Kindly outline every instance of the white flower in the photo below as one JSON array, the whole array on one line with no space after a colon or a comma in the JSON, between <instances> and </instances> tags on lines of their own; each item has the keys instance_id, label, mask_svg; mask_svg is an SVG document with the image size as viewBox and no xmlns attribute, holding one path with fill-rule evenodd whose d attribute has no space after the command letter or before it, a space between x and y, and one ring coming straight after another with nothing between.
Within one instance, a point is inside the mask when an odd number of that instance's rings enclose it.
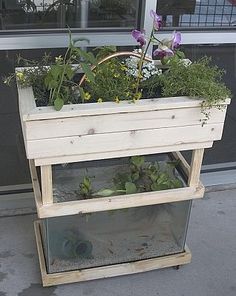
<instances>
[{"instance_id":1,"label":"white flower","mask_svg":"<svg viewBox=\"0 0 236 296\"><path fill-rule=\"evenodd\" d=\"M141 81L144 81L154 75L160 75L162 72L162 70L156 68L154 61L145 61L143 62L142 73L142 77ZM127 69L126 72L127 74L136 78L138 77L138 64L140 60L140 58L133 56L131 56L125 60L125 64ZM135 49L134 52L137 53L142 53L142 50L140 49ZM148 54L147 57L151 58Z\"/></svg>"}]
</instances>

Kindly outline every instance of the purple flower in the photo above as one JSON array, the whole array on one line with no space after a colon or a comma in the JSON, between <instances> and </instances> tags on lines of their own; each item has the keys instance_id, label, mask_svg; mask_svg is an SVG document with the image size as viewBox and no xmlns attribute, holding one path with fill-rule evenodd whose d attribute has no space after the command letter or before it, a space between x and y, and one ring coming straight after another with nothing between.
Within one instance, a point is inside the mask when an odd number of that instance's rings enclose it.
<instances>
[{"instance_id":1,"label":"purple flower","mask_svg":"<svg viewBox=\"0 0 236 296\"><path fill-rule=\"evenodd\" d=\"M158 47L153 53L154 56L158 56L161 59L167 56L173 56L174 54L174 53L171 49L164 45L159 45Z\"/></svg>"},{"instance_id":2,"label":"purple flower","mask_svg":"<svg viewBox=\"0 0 236 296\"><path fill-rule=\"evenodd\" d=\"M140 43L141 47L145 45L146 43L145 35L145 31L134 30L132 31L132 35L136 40L136 41Z\"/></svg>"},{"instance_id":3,"label":"purple flower","mask_svg":"<svg viewBox=\"0 0 236 296\"><path fill-rule=\"evenodd\" d=\"M151 9L150 14L153 19L153 26L155 30L159 30L159 29L162 25L162 21L160 16L158 15L157 14L153 9L152 11Z\"/></svg>"},{"instance_id":4,"label":"purple flower","mask_svg":"<svg viewBox=\"0 0 236 296\"><path fill-rule=\"evenodd\" d=\"M172 43L171 48L174 49L178 47L180 45L181 41L181 33L179 32L174 31L173 34L172 39Z\"/></svg>"}]
</instances>

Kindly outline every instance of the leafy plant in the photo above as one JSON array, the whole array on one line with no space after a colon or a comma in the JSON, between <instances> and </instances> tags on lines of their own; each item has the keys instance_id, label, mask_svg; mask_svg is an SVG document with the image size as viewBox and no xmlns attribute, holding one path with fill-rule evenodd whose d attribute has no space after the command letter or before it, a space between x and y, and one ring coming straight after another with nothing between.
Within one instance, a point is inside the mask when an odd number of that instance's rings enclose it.
<instances>
[{"instance_id":1,"label":"leafy plant","mask_svg":"<svg viewBox=\"0 0 236 296\"><path fill-rule=\"evenodd\" d=\"M175 172L176 162L170 162L165 164L156 162L153 164L145 162L145 158L142 156L134 156L129 159L129 164L126 170L120 172L115 175L113 179L113 186L110 188L103 188L98 191L94 192L92 188L91 180L86 177L84 181L80 185L80 194L86 198L96 197L108 197L113 195L126 194L132 194L140 192L156 191L168 189L178 188L183 186L182 181L175 176Z\"/></svg>"},{"instance_id":2,"label":"leafy plant","mask_svg":"<svg viewBox=\"0 0 236 296\"><path fill-rule=\"evenodd\" d=\"M49 91L49 104L54 106L56 110L60 110L64 104L70 102L71 96L71 91L75 87L79 88L78 84L72 80L77 71L82 68L84 72L91 81L94 81L94 74L91 70L88 64L96 64L97 62L94 56L91 52L87 53L74 45L79 41L89 40L83 39L72 40L71 35L70 36L70 42L66 52L63 58L59 56L56 60L55 64L51 66L44 80L46 86ZM73 63L77 63L79 66L73 66ZM84 98L84 94L82 91L82 99Z\"/></svg>"},{"instance_id":3,"label":"leafy plant","mask_svg":"<svg viewBox=\"0 0 236 296\"><path fill-rule=\"evenodd\" d=\"M93 102L100 101L98 102L113 101L119 103L119 101L126 100L130 100L134 99L135 95L135 81L133 77L125 73L127 69L124 63L118 58L115 57L97 66L94 70L94 78L92 81L89 76L84 86L84 90L90 94ZM106 48L100 50L97 56L97 59L102 59L104 52L108 53L110 49Z\"/></svg>"},{"instance_id":4,"label":"leafy plant","mask_svg":"<svg viewBox=\"0 0 236 296\"><path fill-rule=\"evenodd\" d=\"M80 183L79 194L85 198L91 198L92 194L92 184L91 179L87 176L85 176L82 183Z\"/></svg>"},{"instance_id":5,"label":"leafy plant","mask_svg":"<svg viewBox=\"0 0 236 296\"><path fill-rule=\"evenodd\" d=\"M224 71L219 69L217 66L210 66L211 58L205 57L197 61L190 64L186 66L183 62L179 61L172 61L169 66L169 69L165 71L161 77L162 96L166 97L171 96L187 96L195 98L199 98L204 99L202 106L202 111L205 115L207 120L209 116L208 110L214 106L225 100L226 98L231 96L231 93L223 83L222 78Z\"/></svg>"}]
</instances>

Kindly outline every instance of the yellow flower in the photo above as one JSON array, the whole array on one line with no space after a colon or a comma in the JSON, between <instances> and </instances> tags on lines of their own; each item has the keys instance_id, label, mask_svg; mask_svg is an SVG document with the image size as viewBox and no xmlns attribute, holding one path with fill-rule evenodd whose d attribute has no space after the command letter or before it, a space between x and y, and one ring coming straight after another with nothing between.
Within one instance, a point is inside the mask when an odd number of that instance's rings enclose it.
<instances>
[{"instance_id":1,"label":"yellow flower","mask_svg":"<svg viewBox=\"0 0 236 296\"><path fill-rule=\"evenodd\" d=\"M21 72L17 72L16 76L18 80L24 80L25 78L23 73Z\"/></svg>"},{"instance_id":2,"label":"yellow flower","mask_svg":"<svg viewBox=\"0 0 236 296\"><path fill-rule=\"evenodd\" d=\"M103 101L102 97L101 99L100 97L97 101L98 103L102 103Z\"/></svg>"},{"instance_id":3,"label":"yellow flower","mask_svg":"<svg viewBox=\"0 0 236 296\"><path fill-rule=\"evenodd\" d=\"M90 100L91 96L87 91L86 93L85 91L84 98L86 101Z\"/></svg>"},{"instance_id":4,"label":"yellow flower","mask_svg":"<svg viewBox=\"0 0 236 296\"><path fill-rule=\"evenodd\" d=\"M115 102L118 103L120 102L119 97L117 95L115 98Z\"/></svg>"},{"instance_id":5,"label":"yellow flower","mask_svg":"<svg viewBox=\"0 0 236 296\"><path fill-rule=\"evenodd\" d=\"M140 99L142 95L141 92L139 92L135 94L133 100L135 101Z\"/></svg>"}]
</instances>

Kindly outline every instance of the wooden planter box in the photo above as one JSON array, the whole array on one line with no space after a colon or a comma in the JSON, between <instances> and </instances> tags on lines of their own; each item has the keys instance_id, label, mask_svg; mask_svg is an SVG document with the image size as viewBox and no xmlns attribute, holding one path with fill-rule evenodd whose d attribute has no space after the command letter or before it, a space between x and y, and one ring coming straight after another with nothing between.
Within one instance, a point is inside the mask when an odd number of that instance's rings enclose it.
<instances>
[{"instance_id":1,"label":"wooden planter box","mask_svg":"<svg viewBox=\"0 0 236 296\"><path fill-rule=\"evenodd\" d=\"M126 102L112 103L114 102L67 105L63 107L61 111L55 111L53 107L36 107L32 88L18 88L19 96L19 107L27 157L29 159L34 159L36 166L42 166L61 163L110 158L134 155L141 155L166 152L207 148L212 147L213 141L221 139L226 111L226 107L230 100L224 102L225 110L212 109L208 123L203 126L201 120L203 116L200 109L201 101L185 97L165 98L142 100L135 103Z\"/></svg>"},{"instance_id":2,"label":"wooden planter box","mask_svg":"<svg viewBox=\"0 0 236 296\"><path fill-rule=\"evenodd\" d=\"M227 106L230 102L229 98L223 105L223 110L212 108L210 118L206 124L202 127L201 101L187 97L165 98L141 100L134 104L129 102L111 103L113 102L69 105L64 106L60 112L56 111L51 107L36 107L32 88L18 88L19 96L19 106L26 151L30 164L35 193L36 202L39 218L69 215L116 209L171 202L202 197L205 191L199 180L200 172L204 149L212 146L214 141L221 140ZM187 172L188 178L187 187L156 192L150 192L121 196L57 203L53 203L52 176L52 165L66 163L128 156L180 151L193 149L192 161L190 166L183 157L181 153L174 153L174 157L179 158L183 169ZM36 173L36 166L40 166L41 174L41 185Z\"/></svg>"}]
</instances>

